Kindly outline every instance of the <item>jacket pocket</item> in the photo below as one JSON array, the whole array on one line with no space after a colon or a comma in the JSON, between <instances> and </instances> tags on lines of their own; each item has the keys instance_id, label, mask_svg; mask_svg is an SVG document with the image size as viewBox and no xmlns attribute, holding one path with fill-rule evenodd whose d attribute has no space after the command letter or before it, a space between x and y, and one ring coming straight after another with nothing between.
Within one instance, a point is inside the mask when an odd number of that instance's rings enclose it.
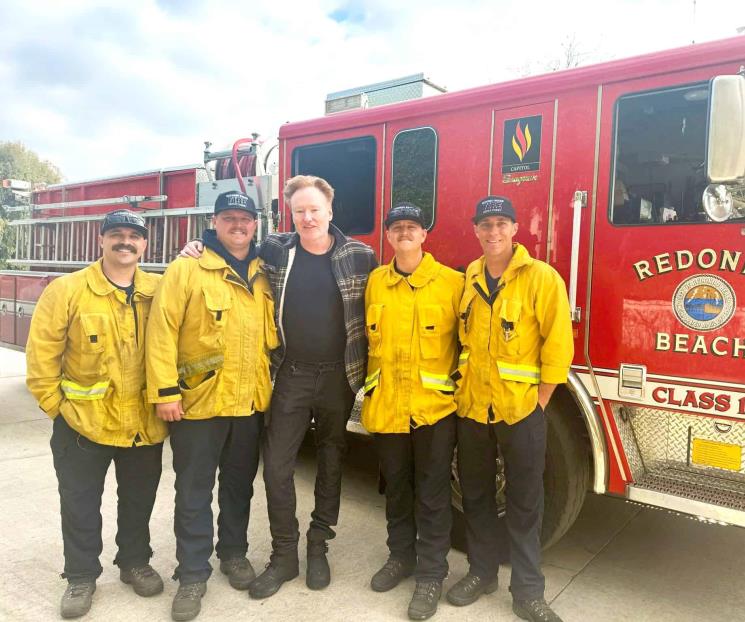
<instances>
[{"instance_id":1,"label":"jacket pocket","mask_svg":"<svg viewBox=\"0 0 745 622\"><path fill-rule=\"evenodd\" d=\"M80 317L82 335L80 349L81 355L79 371L80 376L86 378L106 376L108 371L106 363L105 353L108 340L112 338L108 315L101 313L83 313Z\"/></svg>"},{"instance_id":2,"label":"jacket pocket","mask_svg":"<svg viewBox=\"0 0 745 622\"><path fill-rule=\"evenodd\" d=\"M442 328L442 309L437 305L422 305L419 309L418 315L419 319L420 350L422 359L435 359L439 357L441 352Z\"/></svg>"},{"instance_id":3,"label":"jacket pocket","mask_svg":"<svg viewBox=\"0 0 745 622\"><path fill-rule=\"evenodd\" d=\"M459 311L458 334L460 343L464 346L469 345L469 334L471 331L473 324L473 318L471 317L474 298L476 294L473 288L469 288L465 291L459 307Z\"/></svg>"},{"instance_id":4,"label":"jacket pocket","mask_svg":"<svg viewBox=\"0 0 745 622\"><path fill-rule=\"evenodd\" d=\"M217 414L214 411L217 389L216 383L220 375L214 369L205 374L189 377L179 381L184 411L187 417L202 418L207 416L211 417Z\"/></svg>"},{"instance_id":5,"label":"jacket pocket","mask_svg":"<svg viewBox=\"0 0 745 622\"><path fill-rule=\"evenodd\" d=\"M82 331L81 350L84 354L95 354L104 352L109 330L109 319L106 314L96 313L83 313L81 316L81 327Z\"/></svg>"},{"instance_id":6,"label":"jacket pocket","mask_svg":"<svg viewBox=\"0 0 745 622\"><path fill-rule=\"evenodd\" d=\"M380 357L382 348L382 334L381 325L383 317L384 304L372 304L368 306L366 314L366 331L368 342L368 354L372 357Z\"/></svg>"},{"instance_id":7,"label":"jacket pocket","mask_svg":"<svg viewBox=\"0 0 745 622\"><path fill-rule=\"evenodd\" d=\"M521 301L516 299L503 299L500 304L499 317L499 354L500 358L513 359L520 356L520 340L519 323L522 305Z\"/></svg>"},{"instance_id":8,"label":"jacket pocket","mask_svg":"<svg viewBox=\"0 0 745 622\"><path fill-rule=\"evenodd\" d=\"M227 321L227 317L232 305L232 300L228 291L215 288L203 290L207 319L204 330L200 336L200 340L208 347L222 346L224 342L224 332Z\"/></svg>"}]
</instances>

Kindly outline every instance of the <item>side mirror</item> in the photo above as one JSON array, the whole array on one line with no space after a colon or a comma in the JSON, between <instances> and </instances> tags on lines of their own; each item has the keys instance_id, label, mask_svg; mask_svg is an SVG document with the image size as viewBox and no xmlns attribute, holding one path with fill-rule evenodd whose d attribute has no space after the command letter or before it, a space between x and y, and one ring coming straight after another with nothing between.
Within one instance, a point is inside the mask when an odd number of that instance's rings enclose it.
<instances>
[{"instance_id":1,"label":"side mirror","mask_svg":"<svg viewBox=\"0 0 745 622\"><path fill-rule=\"evenodd\" d=\"M738 182L745 178L745 76L741 75L716 76L711 82L711 90L708 126L707 165L707 177L711 184L726 184Z\"/></svg>"}]
</instances>

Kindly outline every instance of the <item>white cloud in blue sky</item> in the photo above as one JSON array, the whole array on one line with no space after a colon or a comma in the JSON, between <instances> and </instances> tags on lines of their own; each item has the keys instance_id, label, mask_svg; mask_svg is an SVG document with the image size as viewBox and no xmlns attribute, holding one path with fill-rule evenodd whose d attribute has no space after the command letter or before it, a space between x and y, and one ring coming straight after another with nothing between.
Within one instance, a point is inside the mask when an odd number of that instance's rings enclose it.
<instances>
[{"instance_id":1,"label":"white cloud in blue sky","mask_svg":"<svg viewBox=\"0 0 745 622\"><path fill-rule=\"evenodd\" d=\"M672 0L576 2L496 0L422 1L311 0L267 3L183 0L78 1L4 0L0 28L0 140L19 140L58 165L70 181L199 161L204 139L222 147L254 131L271 137L282 123L321 115L326 93L420 72L453 90L504 80L541 69L561 55L561 44L573 36L588 63L733 35L737 26L745 26L745 5L739 0L700 0L694 1Z\"/></svg>"}]
</instances>

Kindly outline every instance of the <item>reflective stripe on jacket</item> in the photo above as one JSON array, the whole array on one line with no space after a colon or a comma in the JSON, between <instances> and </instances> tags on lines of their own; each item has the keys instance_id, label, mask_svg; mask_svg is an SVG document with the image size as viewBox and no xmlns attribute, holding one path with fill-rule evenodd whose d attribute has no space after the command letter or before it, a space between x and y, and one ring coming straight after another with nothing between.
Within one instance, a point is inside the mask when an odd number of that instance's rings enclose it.
<instances>
[{"instance_id":1,"label":"reflective stripe on jacket","mask_svg":"<svg viewBox=\"0 0 745 622\"><path fill-rule=\"evenodd\" d=\"M260 272L260 260L256 259L249 264L249 283L244 282L217 253L207 248L199 259L179 258L169 266L156 292L148 326L147 374L148 400L153 403L172 402L181 397L186 419L205 419L217 416L245 416L268 409L271 391L269 368L269 351L277 346L277 336L273 317L274 308L267 278Z\"/></svg>"},{"instance_id":2,"label":"reflective stripe on jacket","mask_svg":"<svg viewBox=\"0 0 745 622\"><path fill-rule=\"evenodd\" d=\"M460 306L460 337L464 348L459 361L459 385L456 394L459 414L486 424L490 405L493 412L492 421L504 421L511 425L530 414L537 405L538 384L542 383L565 384L573 355L573 337L566 287L560 275L547 263L531 258L525 246L513 244L513 258L498 283L501 289L491 305L489 304L483 257L471 263L467 269L465 290Z\"/></svg>"},{"instance_id":3,"label":"reflective stripe on jacket","mask_svg":"<svg viewBox=\"0 0 745 622\"><path fill-rule=\"evenodd\" d=\"M370 274L366 291L366 324L369 352L361 423L369 432L392 433L408 433L412 426L431 425L455 411L454 382L449 376L455 370L458 353L457 333L458 323L458 307L463 291L463 275L437 262L429 253L425 253L421 263L408 278L396 272L394 262L377 268Z\"/></svg>"},{"instance_id":4,"label":"reflective stripe on jacket","mask_svg":"<svg viewBox=\"0 0 745 622\"><path fill-rule=\"evenodd\" d=\"M160 443L167 435L167 425L154 415L154 409L145 401L145 327L155 289L160 276L136 270L134 280L133 306L127 302L125 293L105 278L100 260L80 271L57 278L44 289L33 316L26 350L27 362L27 385L42 409L52 418L61 413L67 423L81 435L99 444L126 447L135 445Z\"/></svg>"}]
</instances>

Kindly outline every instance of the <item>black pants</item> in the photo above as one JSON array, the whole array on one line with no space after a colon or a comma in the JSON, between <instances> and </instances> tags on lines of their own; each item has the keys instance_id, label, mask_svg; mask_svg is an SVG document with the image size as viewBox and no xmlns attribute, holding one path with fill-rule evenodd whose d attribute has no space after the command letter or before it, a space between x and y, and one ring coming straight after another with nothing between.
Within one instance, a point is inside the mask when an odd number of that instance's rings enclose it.
<instances>
[{"instance_id":1,"label":"black pants","mask_svg":"<svg viewBox=\"0 0 745 622\"><path fill-rule=\"evenodd\" d=\"M450 534L452 522L450 473L456 434L456 415L452 414L432 425L425 425L411 430L410 434L375 434L374 437L382 474L385 479L386 509L388 536L387 543L391 556L407 563L416 562L415 577L420 580L444 580L448 573L447 555L450 548Z\"/></svg>"},{"instance_id":2,"label":"black pants","mask_svg":"<svg viewBox=\"0 0 745 622\"><path fill-rule=\"evenodd\" d=\"M458 469L462 491L470 572L488 581L497 575L500 555L497 523L496 486L496 461L498 444L505 463L506 489L506 520L512 568L511 591L515 599L531 599L544 597L545 580L540 568L540 538L543 510L543 476L545 464L546 436L546 420L542 409L538 406L529 416L513 425L500 422L493 424L482 424L467 418L458 418Z\"/></svg>"},{"instance_id":3,"label":"black pants","mask_svg":"<svg viewBox=\"0 0 745 622\"><path fill-rule=\"evenodd\" d=\"M210 577L212 569L209 559L212 553L214 533L212 507L213 491L218 465L220 470L218 482L218 501L219 507L217 557L223 559L245 556L248 548L247 533L254 479L258 468L260 441L263 428L263 413L258 412L246 417L218 417L202 420L182 420L170 424L176 496L175 501L174 530L176 537L176 555L178 563L174 577L184 584L206 581Z\"/></svg>"},{"instance_id":4,"label":"black pants","mask_svg":"<svg viewBox=\"0 0 745 622\"><path fill-rule=\"evenodd\" d=\"M106 474L113 459L115 465L117 484L118 505L116 542L118 550L114 563L124 570L147 564L151 556L149 523L162 470L162 444L122 448L95 443L79 434L68 425L61 414L54 419L50 444L59 487L61 518L65 563L63 576L69 580L96 578L103 572L99 559L102 549L102 519L100 510Z\"/></svg>"},{"instance_id":5,"label":"black pants","mask_svg":"<svg viewBox=\"0 0 745 622\"><path fill-rule=\"evenodd\" d=\"M342 459L346 448L345 432L355 397L349 386L343 362L313 364L285 361L277 374L272 397L271 414L265 434L264 447L264 476L273 550L272 558L275 563L297 564L297 550L299 538L294 480L294 471L298 452L311 421L315 421L315 441L317 452L317 471L315 485L315 504L307 537L309 542L322 542L335 536L332 526L337 524L340 503Z\"/></svg>"}]
</instances>

